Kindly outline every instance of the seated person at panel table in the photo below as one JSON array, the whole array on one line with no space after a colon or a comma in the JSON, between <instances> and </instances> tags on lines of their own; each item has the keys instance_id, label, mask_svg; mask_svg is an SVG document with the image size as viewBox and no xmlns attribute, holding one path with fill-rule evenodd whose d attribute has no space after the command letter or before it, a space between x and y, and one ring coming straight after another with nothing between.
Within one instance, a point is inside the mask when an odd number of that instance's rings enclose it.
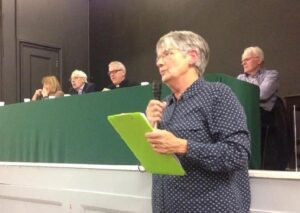
<instances>
[{"instance_id":1,"label":"seated person at panel table","mask_svg":"<svg viewBox=\"0 0 300 213\"><path fill-rule=\"evenodd\" d=\"M70 80L72 87L71 89L70 87L69 93L72 95L80 95L86 93L95 92L96 90L96 85L87 81L87 74L80 70L74 70L71 75Z\"/></svg>"},{"instance_id":2,"label":"seated person at panel table","mask_svg":"<svg viewBox=\"0 0 300 213\"><path fill-rule=\"evenodd\" d=\"M109 63L108 67L109 69L108 74L111 80L112 84L103 89L103 91L108 90L125 87L137 86L138 84L129 81L126 77L126 68L124 64L118 61L113 61Z\"/></svg>"},{"instance_id":3,"label":"seated person at panel table","mask_svg":"<svg viewBox=\"0 0 300 213\"><path fill-rule=\"evenodd\" d=\"M264 55L263 50L259 47L255 46L246 48L243 53L241 63L242 64L244 73L237 76L238 79L257 85L260 90L260 102L261 124L261 130L262 138L261 136L262 164L262 169L284 170L287 164L287 159L288 157L286 153L287 145L286 136L281 133L286 126L282 121L276 120L276 110L278 113L278 108L274 107L281 100L277 94L279 86L279 73L275 70L268 70L264 68ZM278 127L278 125L283 125L282 127ZM283 104L280 103L282 106L283 109Z\"/></svg>"},{"instance_id":4,"label":"seated person at panel table","mask_svg":"<svg viewBox=\"0 0 300 213\"><path fill-rule=\"evenodd\" d=\"M45 76L44 78L43 76L42 82L43 88L39 89L36 90L32 98L32 101L44 99L48 99L50 97L48 96L59 97L64 96L64 94L61 88L61 86L58 80L55 76Z\"/></svg>"}]
</instances>

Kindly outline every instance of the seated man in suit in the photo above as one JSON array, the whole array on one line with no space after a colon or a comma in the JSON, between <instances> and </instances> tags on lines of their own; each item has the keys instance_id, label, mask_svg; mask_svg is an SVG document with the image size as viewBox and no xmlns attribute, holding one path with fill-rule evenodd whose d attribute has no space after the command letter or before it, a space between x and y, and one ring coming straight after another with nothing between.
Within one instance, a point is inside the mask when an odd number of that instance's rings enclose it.
<instances>
[{"instance_id":1,"label":"seated man in suit","mask_svg":"<svg viewBox=\"0 0 300 213\"><path fill-rule=\"evenodd\" d=\"M137 84L129 81L126 77L126 68L123 63L122 63L118 61L113 61L109 63L108 67L109 69L108 74L111 80L112 84L102 90L108 90L125 87L129 87L139 85Z\"/></svg>"},{"instance_id":2,"label":"seated man in suit","mask_svg":"<svg viewBox=\"0 0 300 213\"><path fill-rule=\"evenodd\" d=\"M261 148L262 152L262 166L264 169L281 170L285 169L287 162L283 163L278 161L288 158L288 156L281 156L286 148L287 141L285 136L279 134L284 130L282 129L278 129L278 125L274 123L277 119L275 113L279 111L274 108L276 102L281 101L277 94L279 86L279 73L275 70L268 70L264 68L264 54L262 49L256 46L246 48L243 53L241 63L243 67L243 74L238 75L237 78L238 79L254 84L258 86L260 90L260 101L261 123L262 128L261 131L262 136L261 140L262 146Z\"/></svg>"},{"instance_id":3,"label":"seated man in suit","mask_svg":"<svg viewBox=\"0 0 300 213\"><path fill-rule=\"evenodd\" d=\"M72 87L69 92L72 95L80 95L86 93L94 92L96 91L96 87L95 84L87 82L87 74L80 70L74 70L71 75L70 82L71 80Z\"/></svg>"}]
</instances>

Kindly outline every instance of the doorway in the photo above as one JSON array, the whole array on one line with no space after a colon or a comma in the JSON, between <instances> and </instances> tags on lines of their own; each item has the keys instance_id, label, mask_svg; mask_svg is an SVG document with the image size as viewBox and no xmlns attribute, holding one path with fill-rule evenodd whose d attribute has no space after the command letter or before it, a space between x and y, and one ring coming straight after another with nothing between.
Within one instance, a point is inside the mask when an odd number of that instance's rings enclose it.
<instances>
[{"instance_id":1,"label":"doorway","mask_svg":"<svg viewBox=\"0 0 300 213\"><path fill-rule=\"evenodd\" d=\"M61 81L62 72L60 64L60 49L27 42L20 42L20 94L21 102L25 98L31 98L34 93L36 89L42 88L41 82L42 78L47 75L54 75Z\"/></svg>"}]
</instances>

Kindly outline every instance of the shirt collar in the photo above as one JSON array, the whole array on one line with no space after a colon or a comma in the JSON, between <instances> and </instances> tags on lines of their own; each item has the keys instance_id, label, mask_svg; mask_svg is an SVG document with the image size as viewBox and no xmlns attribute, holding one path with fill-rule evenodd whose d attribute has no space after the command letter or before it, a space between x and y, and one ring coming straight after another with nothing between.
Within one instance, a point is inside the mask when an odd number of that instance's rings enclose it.
<instances>
[{"instance_id":1,"label":"shirt collar","mask_svg":"<svg viewBox=\"0 0 300 213\"><path fill-rule=\"evenodd\" d=\"M252 78L256 78L262 73L264 69L262 68L260 68L256 73L256 74L252 76L246 73L245 72L246 77Z\"/></svg>"},{"instance_id":2,"label":"shirt collar","mask_svg":"<svg viewBox=\"0 0 300 213\"><path fill-rule=\"evenodd\" d=\"M200 78L194 82L193 83L181 96L181 97L178 101L173 93L172 95L171 95L166 98L165 100L167 103L167 105L170 105L176 102L183 100L189 99L189 98L194 96L198 91L198 88L202 87L204 80L201 78Z\"/></svg>"},{"instance_id":3,"label":"shirt collar","mask_svg":"<svg viewBox=\"0 0 300 213\"><path fill-rule=\"evenodd\" d=\"M85 85L84 83L79 89L78 92L78 94L82 94L83 89Z\"/></svg>"}]
</instances>

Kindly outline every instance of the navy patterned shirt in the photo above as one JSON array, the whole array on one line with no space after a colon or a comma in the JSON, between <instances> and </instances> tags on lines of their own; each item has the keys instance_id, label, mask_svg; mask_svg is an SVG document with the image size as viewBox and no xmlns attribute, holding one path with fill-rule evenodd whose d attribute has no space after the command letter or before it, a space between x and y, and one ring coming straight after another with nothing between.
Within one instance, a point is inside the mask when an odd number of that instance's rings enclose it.
<instances>
[{"instance_id":1,"label":"navy patterned shirt","mask_svg":"<svg viewBox=\"0 0 300 213\"><path fill-rule=\"evenodd\" d=\"M153 175L152 207L154 213L196 213L200 212L225 213L243 213L249 212L250 204L250 194L248 170L248 161L250 153L250 137L246 126L245 115L239 102L229 87L221 83L210 83L200 79L192 84L183 94L178 102L173 95L166 97L167 105L159 128L168 130L178 137L187 139L188 143L187 153L178 157L186 172L186 176Z\"/></svg>"}]
</instances>

